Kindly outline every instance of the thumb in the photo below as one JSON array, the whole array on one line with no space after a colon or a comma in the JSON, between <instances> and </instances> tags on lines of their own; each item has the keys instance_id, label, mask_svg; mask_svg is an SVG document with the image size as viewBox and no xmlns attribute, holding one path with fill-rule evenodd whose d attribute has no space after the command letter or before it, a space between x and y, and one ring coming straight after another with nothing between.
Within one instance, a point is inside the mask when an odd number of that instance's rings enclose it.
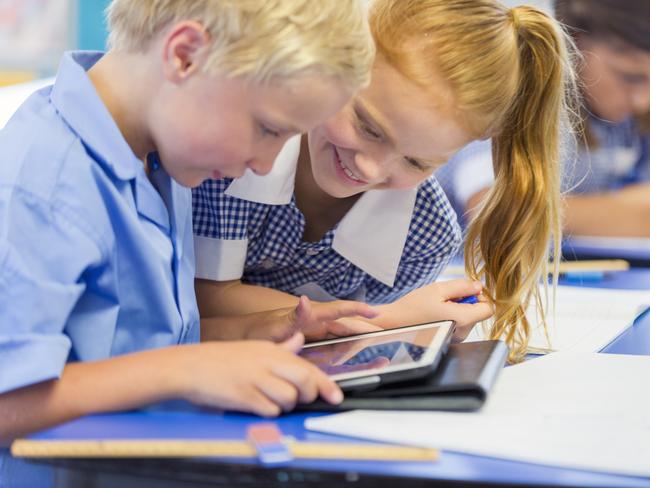
<instances>
[{"instance_id":1,"label":"thumb","mask_svg":"<svg viewBox=\"0 0 650 488\"><path fill-rule=\"evenodd\" d=\"M474 281L467 279L456 279L440 283L442 298L449 300L457 299L472 295L476 295L482 292L482 282Z\"/></svg>"},{"instance_id":2,"label":"thumb","mask_svg":"<svg viewBox=\"0 0 650 488\"><path fill-rule=\"evenodd\" d=\"M281 347L289 351L297 354L302 348L304 344L305 340L304 336L301 332L297 332L288 339L281 343L280 344Z\"/></svg>"}]
</instances>

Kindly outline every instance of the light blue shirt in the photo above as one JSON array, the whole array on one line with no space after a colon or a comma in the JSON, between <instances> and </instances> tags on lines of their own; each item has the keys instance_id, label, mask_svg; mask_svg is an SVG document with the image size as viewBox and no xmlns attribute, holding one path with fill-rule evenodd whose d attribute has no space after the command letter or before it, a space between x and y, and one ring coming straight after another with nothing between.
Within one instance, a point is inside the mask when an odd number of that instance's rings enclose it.
<instances>
[{"instance_id":1,"label":"light blue shirt","mask_svg":"<svg viewBox=\"0 0 650 488\"><path fill-rule=\"evenodd\" d=\"M199 317L193 288L194 266L191 215L191 192L174 182L159 165L148 178L142 162L132 152L85 72L101 57L101 53L68 53L63 57L55 84L31 95L0 133L0 393L60 376L66 362L100 360L129 352L199 341ZM7 455L0 457L0 486L20 486Z\"/></svg>"},{"instance_id":2,"label":"light blue shirt","mask_svg":"<svg viewBox=\"0 0 650 488\"><path fill-rule=\"evenodd\" d=\"M650 135L642 134L632 118L619 123L612 123L589 117L588 128L595 142L593 147L585 148L580 145L576 146L576 141L570 138L563 147L562 176L562 189L564 193L577 194L585 194L615 190L630 184L650 182ZM477 192L491 186L494 179L493 173L491 140L473 142L461 150L436 172L436 177L447 195L463 226L467 225L465 211L469 198Z\"/></svg>"}]
</instances>

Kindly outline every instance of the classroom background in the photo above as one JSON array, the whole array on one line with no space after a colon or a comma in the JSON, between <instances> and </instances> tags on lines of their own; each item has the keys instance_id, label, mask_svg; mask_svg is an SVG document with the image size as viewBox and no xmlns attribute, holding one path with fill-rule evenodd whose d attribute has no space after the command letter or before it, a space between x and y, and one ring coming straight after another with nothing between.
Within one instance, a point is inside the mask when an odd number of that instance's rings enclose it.
<instances>
[{"instance_id":1,"label":"classroom background","mask_svg":"<svg viewBox=\"0 0 650 488\"><path fill-rule=\"evenodd\" d=\"M111 0L0 0L0 87L41 78L46 78L54 75L61 55L65 50L76 49L100 50L105 48L106 34L103 11ZM524 3L535 5L548 10L550 0L507 0L502 3L512 6Z\"/></svg>"},{"instance_id":2,"label":"classroom background","mask_svg":"<svg viewBox=\"0 0 650 488\"><path fill-rule=\"evenodd\" d=\"M0 0L0 87L54 75L62 52L71 49L104 49L106 34L102 12L110 0Z\"/></svg>"}]
</instances>

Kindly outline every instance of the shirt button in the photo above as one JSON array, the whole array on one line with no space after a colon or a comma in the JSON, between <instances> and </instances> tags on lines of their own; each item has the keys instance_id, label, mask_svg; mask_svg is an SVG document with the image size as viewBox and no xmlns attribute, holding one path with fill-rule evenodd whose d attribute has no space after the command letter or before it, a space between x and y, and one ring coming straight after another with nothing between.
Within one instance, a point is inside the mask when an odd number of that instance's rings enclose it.
<instances>
[{"instance_id":1,"label":"shirt button","mask_svg":"<svg viewBox=\"0 0 650 488\"><path fill-rule=\"evenodd\" d=\"M269 258L267 258L263 260L261 264L264 269L270 269L274 267L275 263Z\"/></svg>"},{"instance_id":2,"label":"shirt button","mask_svg":"<svg viewBox=\"0 0 650 488\"><path fill-rule=\"evenodd\" d=\"M309 248L306 250L306 254L309 256L314 256L318 254L319 254L320 250L315 248Z\"/></svg>"}]
</instances>

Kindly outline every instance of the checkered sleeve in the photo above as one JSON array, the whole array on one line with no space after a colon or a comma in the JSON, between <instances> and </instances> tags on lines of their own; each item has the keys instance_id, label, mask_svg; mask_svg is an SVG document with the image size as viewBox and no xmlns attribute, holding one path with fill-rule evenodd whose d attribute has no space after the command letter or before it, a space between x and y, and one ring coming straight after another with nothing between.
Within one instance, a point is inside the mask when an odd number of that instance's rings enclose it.
<instances>
[{"instance_id":1,"label":"checkered sleeve","mask_svg":"<svg viewBox=\"0 0 650 488\"><path fill-rule=\"evenodd\" d=\"M232 180L227 178L219 180L208 180L192 191L193 213L194 243L196 262L196 277L217 281L224 281L240 279L243 274L248 246L248 226L251 207L251 202L230 196L225 193Z\"/></svg>"},{"instance_id":2,"label":"checkered sleeve","mask_svg":"<svg viewBox=\"0 0 650 488\"><path fill-rule=\"evenodd\" d=\"M433 176L422 184L417 195L409 230L395 280L394 285L389 287L369 276L365 277L366 301L370 303L391 303L411 291L434 281L450 260L458 251L462 242L462 234L456 216L444 192Z\"/></svg>"}]
</instances>

